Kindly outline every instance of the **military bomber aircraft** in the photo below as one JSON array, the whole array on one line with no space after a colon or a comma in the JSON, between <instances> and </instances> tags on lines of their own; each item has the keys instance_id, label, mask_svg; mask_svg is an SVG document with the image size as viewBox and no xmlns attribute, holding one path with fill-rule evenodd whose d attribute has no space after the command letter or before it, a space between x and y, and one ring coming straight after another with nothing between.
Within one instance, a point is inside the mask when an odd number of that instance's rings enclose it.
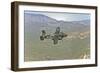
<instances>
[{"instance_id":1,"label":"military bomber aircraft","mask_svg":"<svg viewBox=\"0 0 100 73\"><path fill-rule=\"evenodd\" d=\"M62 40L63 38L68 36L68 35L60 31L60 27L57 27L55 33L52 35L47 35L45 30L40 31L42 32L42 35L40 36L40 40L48 39L52 39L54 44L57 44L58 42L58 40Z\"/></svg>"}]
</instances>

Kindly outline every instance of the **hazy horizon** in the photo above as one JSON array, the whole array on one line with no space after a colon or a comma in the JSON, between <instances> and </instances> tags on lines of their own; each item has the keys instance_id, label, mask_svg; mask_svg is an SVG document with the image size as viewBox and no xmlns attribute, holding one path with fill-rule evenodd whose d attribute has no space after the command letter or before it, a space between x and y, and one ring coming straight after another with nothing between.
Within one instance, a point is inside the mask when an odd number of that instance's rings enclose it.
<instances>
[{"instance_id":1,"label":"hazy horizon","mask_svg":"<svg viewBox=\"0 0 100 73\"><path fill-rule=\"evenodd\" d=\"M61 12L54 12L40 11L33 11L25 10L24 13L31 14L41 14L49 17L55 19L59 21L79 21L86 20L90 20L90 14L86 13L75 13Z\"/></svg>"}]
</instances>

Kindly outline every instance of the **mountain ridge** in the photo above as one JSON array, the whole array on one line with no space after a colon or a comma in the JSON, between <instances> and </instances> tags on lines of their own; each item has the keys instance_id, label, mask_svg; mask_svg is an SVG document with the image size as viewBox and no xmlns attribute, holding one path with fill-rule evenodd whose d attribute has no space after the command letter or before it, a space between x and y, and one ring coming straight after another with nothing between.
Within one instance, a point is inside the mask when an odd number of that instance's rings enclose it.
<instances>
[{"instance_id":1,"label":"mountain ridge","mask_svg":"<svg viewBox=\"0 0 100 73\"><path fill-rule=\"evenodd\" d=\"M81 31L86 31L90 29L90 20L75 21L70 21L72 22L68 21L61 21L63 20L59 21L57 20L42 14L31 14L25 13L24 17L25 17L24 21L25 20L24 24L25 22L25 29L27 30L28 29L30 31L40 29L43 27L50 28L52 30L56 29L56 27L59 27L57 26L62 27L60 28L66 31L66 32Z\"/></svg>"}]
</instances>

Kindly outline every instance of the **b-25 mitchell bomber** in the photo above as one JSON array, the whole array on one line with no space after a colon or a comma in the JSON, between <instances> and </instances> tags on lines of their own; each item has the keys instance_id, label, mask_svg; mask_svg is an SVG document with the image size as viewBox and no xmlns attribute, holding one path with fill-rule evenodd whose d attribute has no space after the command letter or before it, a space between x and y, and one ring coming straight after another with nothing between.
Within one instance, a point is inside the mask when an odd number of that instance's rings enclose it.
<instances>
[{"instance_id":1,"label":"b-25 mitchell bomber","mask_svg":"<svg viewBox=\"0 0 100 73\"><path fill-rule=\"evenodd\" d=\"M49 35L45 33L47 32L44 30L41 31L42 33L41 37L40 35L40 40L48 39L52 39L54 44L57 44L58 42L58 40L62 40L63 38L68 36L68 35L60 31L60 27L57 27L55 33L53 35Z\"/></svg>"}]
</instances>

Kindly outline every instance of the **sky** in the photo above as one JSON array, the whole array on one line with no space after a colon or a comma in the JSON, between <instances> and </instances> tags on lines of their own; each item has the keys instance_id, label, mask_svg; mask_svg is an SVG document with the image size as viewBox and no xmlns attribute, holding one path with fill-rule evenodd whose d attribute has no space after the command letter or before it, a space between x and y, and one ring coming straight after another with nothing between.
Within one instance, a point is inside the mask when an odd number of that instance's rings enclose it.
<instances>
[{"instance_id":1,"label":"sky","mask_svg":"<svg viewBox=\"0 0 100 73\"><path fill-rule=\"evenodd\" d=\"M88 20L90 19L90 14L86 13L75 13L61 12L54 12L40 11L30 11L26 10L23 12L33 14L42 14L52 18L60 21L60 20L67 21L75 21Z\"/></svg>"}]
</instances>

